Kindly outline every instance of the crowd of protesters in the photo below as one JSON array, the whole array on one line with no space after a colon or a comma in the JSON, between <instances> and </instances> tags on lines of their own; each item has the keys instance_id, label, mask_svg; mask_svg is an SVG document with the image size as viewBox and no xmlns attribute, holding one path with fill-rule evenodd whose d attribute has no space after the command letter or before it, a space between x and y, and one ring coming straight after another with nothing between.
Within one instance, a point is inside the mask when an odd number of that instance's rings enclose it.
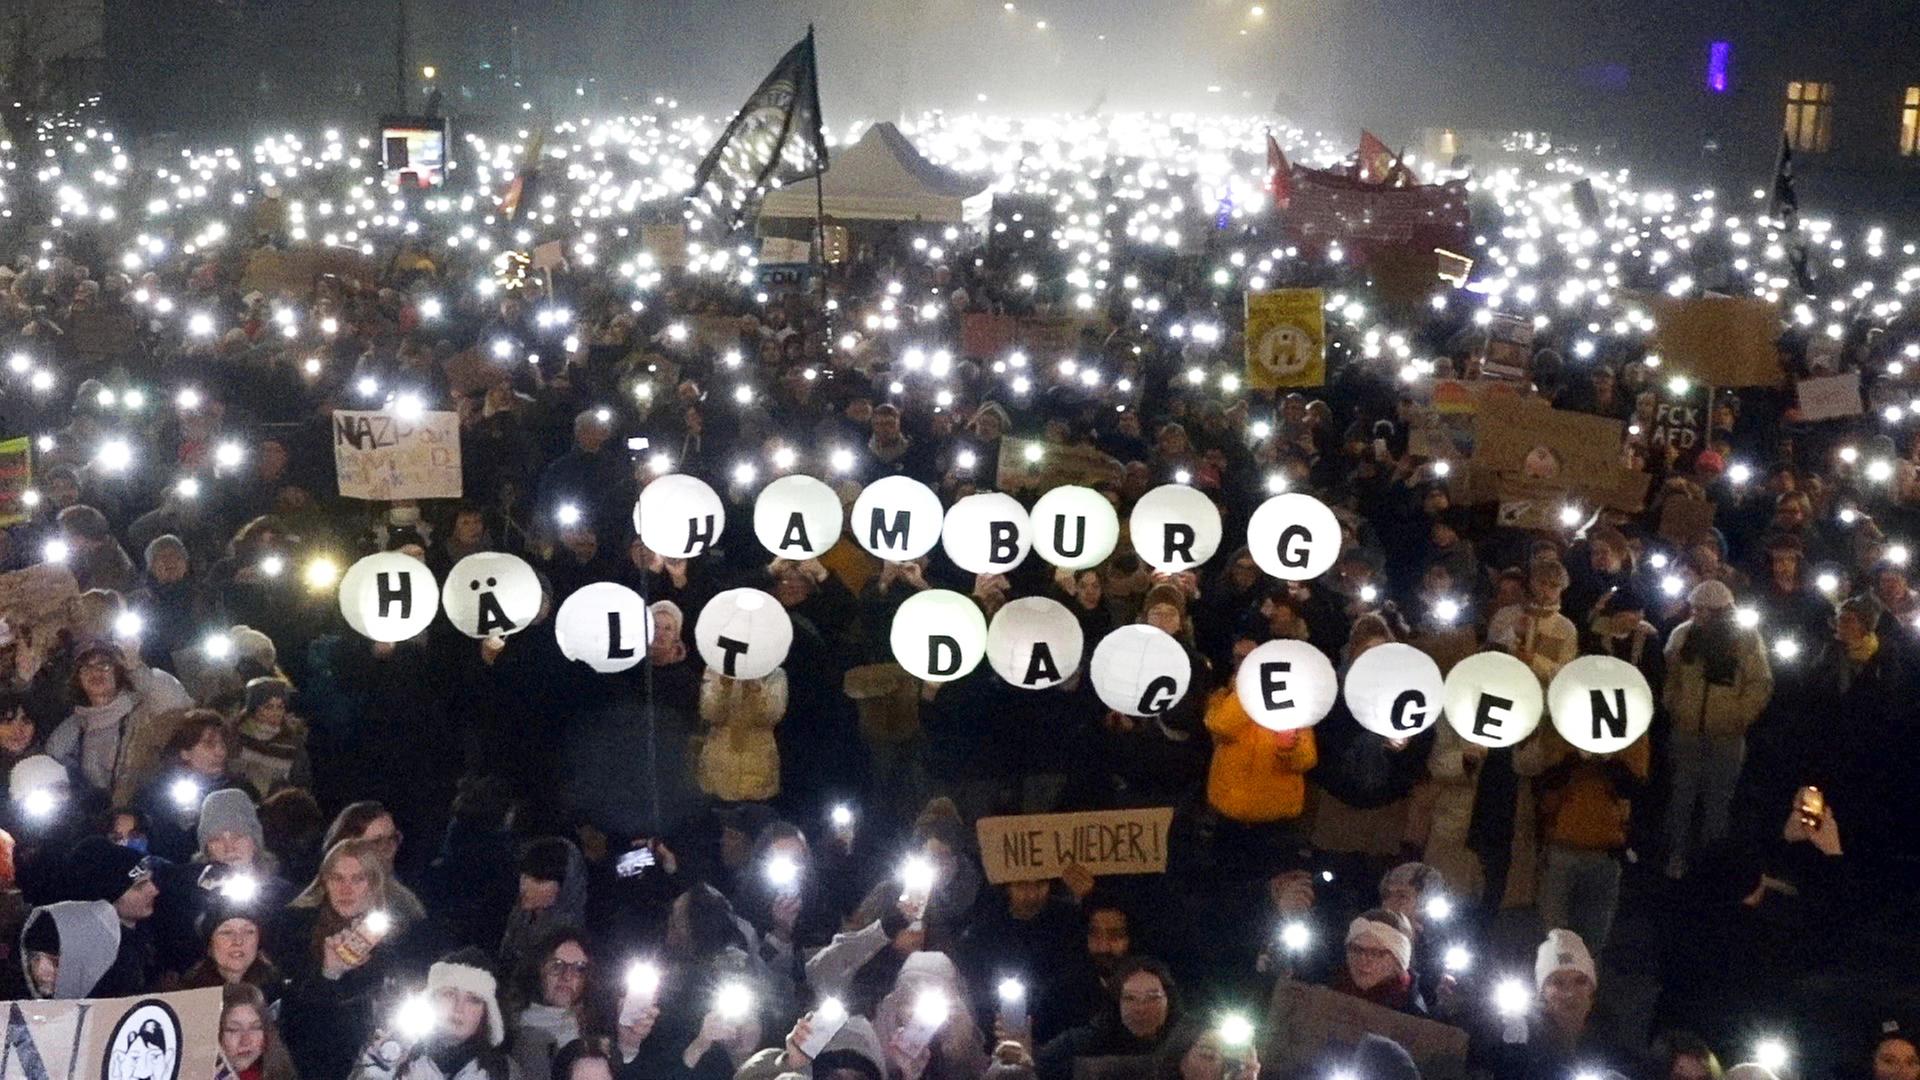
<instances>
[{"instance_id":1,"label":"crowd of protesters","mask_svg":"<svg viewBox=\"0 0 1920 1080\"><path fill-rule=\"evenodd\" d=\"M1146 312L1116 291L1067 356L967 355L959 331L964 313L1046 314L1071 307L1045 251L919 224L865 230L825 279L764 298L734 278L670 269L640 304L603 263L500 282L482 250L442 246L432 227L380 241L368 273L265 296L238 287L252 253L295 244L283 222L201 255L188 243L128 274L101 230L68 224L0 273L0 321L13 349L58 377L56 394L10 385L0 416L35 439L31 516L0 536L0 568L64 560L81 590L63 619L0 626L0 763L5 769L7 998L77 999L222 986L221 1054L243 1080L601 1080L986 1077L1415 1078L1414 1057L1378 1033L1301 1048L1268 1020L1278 984L1306 982L1469 1033L1468 1070L1503 1080L1718 1080L1725 1073L1920 1079L1912 918L1920 843L1920 632L1903 537L1920 539L1916 458L1869 417L1804 425L1772 389L1717 398L1704 450L1685 460L1636 436L1622 456L1653 475L1648 506L1546 531L1505 527L1408 447L1419 391L1338 322L1328 387L1274 395L1187 374L1237 368L1236 297L1215 287L1211 259L1115 242L1110 270L1157 299ZM1018 437L1105 453L1120 517L1154 484L1188 482L1219 505L1229 542L1196 572L1156 575L1126 544L1098 568L971 576L943 556L881 565L847 538L818 561L769 560L748 522L760 481L797 468L852 494L874 478L906 474L953 500L992 487L1002 441ZM1441 723L1404 742L1365 733L1339 703L1316 728L1276 733L1252 722L1232 689L1236 665L1255 644L1309 641L1344 670L1370 647L1405 641L1447 666L1484 647L1512 652L1546 681L1575 656L1606 653L1641 669L1660 703L1649 737L1604 759L1572 748L1546 723L1516 747L1488 750ZM992 611L1024 595L1059 599L1088 633L1144 621L1184 644L1195 675L1183 699L1148 719L1108 711L1079 672L1058 690L1020 691L983 666L953 683L922 685L891 662L888 626L905 597L951 587ZM411 641L376 644L345 627L325 574L377 549L410 552L438 574L475 551L513 551L540 569L547 596L540 623L513 637L476 641L439 622ZM1175 815L1166 874L987 884L972 824L987 815L1169 806ZM408 398L458 414L465 499L385 505L338 499L329 414ZM1646 429L1655 374L1642 346L1578 357L1568 330L1545 329L1520 392ZM733 681L706 667L691 637L702 604L738 584L767 589L792 616L794 645L773 677ZM1344 545L1335 571L1305 584L1267 579L1240 541L1252 509L1278 489L1316 493L1340 514ZM605 676L561 656L549 613L596 580L634 586L655 614L645 664ZM720 545L693 561L656 557L632 533L637 490L664 468L707 478L730 506ZM1408 334L1445 374L1471 375L1480 338L1463 305L1438 306ZM1841 363L1878 381L1906 339L1863 316L1845 327ZM101 356L76 352L76 321L119 311L138 316L133 339ZM1302 259L1273 279L1366 293L1361 270ZM1658 533L1665 502L1708 499L1714 524L1682 538ZM734 319L724 341L687 330L700 316ZM1216 349L1168 327L1225 326ZM907 348L949 351L936 380ZM210 323L153 317L155 296ZM1807 340L1788 332L1784 363L1804 367ZM1253 222L1232 242L1271 247Z\"/></svg>"}]
</instances>

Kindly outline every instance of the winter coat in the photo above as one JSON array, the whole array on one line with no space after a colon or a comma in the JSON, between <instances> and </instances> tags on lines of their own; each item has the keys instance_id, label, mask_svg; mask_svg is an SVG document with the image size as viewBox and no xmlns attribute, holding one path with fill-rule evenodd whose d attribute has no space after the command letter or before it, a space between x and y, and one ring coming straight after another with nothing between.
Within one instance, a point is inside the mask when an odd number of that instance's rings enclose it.
<instances>
[{"instance_id":1,"label":"winter coat","mask_svg":"<svg viewBox=\"0 0 1920 1080\"><path fill-rule=\"evenodd\" d=\"M1315 741L1311 728L1279 733L1254 723L1231 688L1215 691L1208 703L1204 721L1213 737L1214 747L1208 774L1207 795L1209 805L1225 817L1244 824L1258 824L1298 818L1305 807L1305 774L1318 763Z\"/></svg>"},{"instance_id":2,"label":"winter coat","mask_svg":"<svg viewBox=\"0 0 1920 1080\"><path fill-rule=\"evenodd\" d=\"M1457 883L1463 895L1476 896L1485 889L1486 877L1479 857L1468 845L1484 766L1470 763L1465 756L1467 744L1449 725L1441 724L1428 763L1433 789L1430 827L1422 860L1442 871L1450 885ZM1535 798L1532 779L1545 769L1548 760L1539 734L1508 750L1516 778L1510 847L1510 862L1504 897L1482 897L1488 908L1523 907L1532 904L1537 853Z\"/></svg>"},{"instance_id":3,"label":"winter coat","mask_svg":"<svg viewBox=\"0 0 1920 1080\"><path fill-rule=\"evenodd\" d=\"M1524 605L1509 605L1495 613L1488 627L1488 643L1517 654L1524 648L1530 648L1533 654L1529 665L1544 686L1549 683L1562 667L1579 655L1579 640L1577 628L1566 616L1556 612L1542 614Z\"/></svg>"},{"instance_id":4,"label":"winter coat","mask_svg":"<svg viewBox=\"0 0 1920 1080\"><path fill-rule=\"evenodd\" d=\"M787 678L784 670L779 669L759 680L732 680L711 669L702 680L700 712L704 727L696 757L699 786L708 794L726 801L767 801L779 794L780 763L774 729L785 714L787 703Z\"/></svg>"},{"instance_id":5,"label":"winter coat","mask_svg":"<svg viewBox=\"0 0 1920 1080\"><path fill-rule=\"evenodd\" d=\"M114 805L125 805L133 794L154 749L163 742L170 726L171 713L189 708L194 704L177 679L153 668L138 668L131 672L132 687L103 706L78 705L48 738L45 752L68 767L69 774L95 790L109 794Z\"/></svg>"},{"instance_id":6,"label":"winter coat","mask_svg":"<svg viewBox=\"0 0 1920 1080\"><path fill-rule=\"evenodd\" d=\"M428 1053L405 1049L397 1040L384 1039L367 1047L354 1065L348 1080L539 1080L539 1078L525 1078L514 1060L495 1047L469 1059L449 1077Z\"/></svg>"},{"instance_id":7,"label":"winter coat","mask_svg":"<svg viewBox=\"0 0 1920 1080\"><path fill-rule=\"evenodd\" d=\"M1550 763L1536 783L1545 842L1585 851L1612 852L1626 848L1633 799L1647 779L1651 761L1650 741L1644 736L1623 750L1601 758L1584 755L1567 743L1556 730L1548 729L1534 736L1544 742L1543 751Z\"/></svg>"},{"instance_id":8,"label":"winter coat","mask_svg":"<svg viewBox=\"0 0 1920 1080\"><path fill-rule=\"evenodd\" d=\"M582 927L586 925L587 890L588 886L586 864L579 850L569 841L561 840L567 846L567 866L554 904L542 910L530 911L516 906L509 915L497 954L503 970L514 970L545 934L558 927Z\"/></svg>"},{"instance_id":9,"label":"winter coat","mask_svg":"<svg viewBox=\"0 0 1920 1080\"><path fill-rule=\"evenodd\" d=\"M237 750L230 766L263 798L285 787L311 789L313 782L307 744L308 734L306 722L299 717L288 714L278 735L265 739L251 729L247 721L242 720L235 727Z\"/></svg>"},{"instance_id":10,"label":"winter coat","mask_svg":"<svg viewBox=\"0 0 1920 1080\"><path fill-rule=\"evenodd\" d=\"M1773 678L1763 642L1756 630L1736 628L1733 635L1736 665L1730 683L1710 683L1703 658L1682 661L1682 649L1696 625L1693 619L1676 626L1666 646L1667 671L1663 700L1676 731L1715 736L1741 736L1760 715L1772 695Z\"/></svg>"},{"instance_id":11,"label":"winter coat","mask_svg":"<svg viewBox=\"0 0 1920 1080\"><path fill-rule=\"evenodd\" d=\"M35 998L25 943L28 933L39 919L53 919L60 946L60 963L52 998L60 1000L87 998L114 965L120 948L123 927L109 901L67 901L34 909L27 917L21 929L19 959L29 992Z\"/></svg>"}]
</instances>

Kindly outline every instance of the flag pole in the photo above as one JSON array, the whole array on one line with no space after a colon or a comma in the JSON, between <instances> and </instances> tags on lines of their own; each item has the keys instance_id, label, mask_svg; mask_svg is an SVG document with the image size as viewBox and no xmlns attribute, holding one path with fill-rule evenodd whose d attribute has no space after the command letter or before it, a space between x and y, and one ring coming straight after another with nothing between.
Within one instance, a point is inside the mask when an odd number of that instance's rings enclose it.
<instances>
[{"instance_id":1,"label":"flag pole","mask_svg":"<svg viewBox=\"0 0 1920 1080\"><path fill-rule=\"evenodd\" d=\"M826 298L826 275L823 177L825 168L815 171L814 177L816 193L815 242L815 269L823 312ZM807 38L814 65L815 77L815 93L817 98L817 79L818 63L814 45L814 26L809 22Z\"/></svg>"}]
</instances>

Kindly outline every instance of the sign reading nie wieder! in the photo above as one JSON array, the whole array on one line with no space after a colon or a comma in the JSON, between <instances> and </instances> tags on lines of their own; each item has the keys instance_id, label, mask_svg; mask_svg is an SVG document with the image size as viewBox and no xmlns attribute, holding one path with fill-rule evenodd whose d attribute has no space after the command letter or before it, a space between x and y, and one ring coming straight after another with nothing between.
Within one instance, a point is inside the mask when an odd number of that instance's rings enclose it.
<instances>
[{"instance_id":1,"label":"sign reading nie wieder!","mask_svg":"<svg viewBox=\"0 0 1920 1080\"><path fill-rule=\"evenodd\" d=\"M1164 873L1168 857L1168 835L1173 809L1160 808L982 818L975 824L986 876L991 883L1058 878L1066 864L1076 864L1094 875Z\"/></svg>"}]
</instances>

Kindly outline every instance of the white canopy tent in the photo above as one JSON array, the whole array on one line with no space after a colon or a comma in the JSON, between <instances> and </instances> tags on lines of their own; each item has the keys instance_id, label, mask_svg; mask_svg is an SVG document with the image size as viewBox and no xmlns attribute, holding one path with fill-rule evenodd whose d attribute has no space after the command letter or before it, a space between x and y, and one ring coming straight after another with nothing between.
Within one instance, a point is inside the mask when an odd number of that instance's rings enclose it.
<instances>
[{"instance_id":1,"label":"white canopy tent","mask_svg":"<svg viewBox=\"0 0 1920 1080\"><path fill-rule=\"evenodd\" d=\"M881 122L871 126L857 143L834 154L821 180L825 217L845 221L921 221L957 224L984 215L992 202L984 181L962 176L927 161L893 123ZM762 202L761 218L812 218L817 210L814 182L808 179L766 194Z\"/></svg>"}]
</instances>

